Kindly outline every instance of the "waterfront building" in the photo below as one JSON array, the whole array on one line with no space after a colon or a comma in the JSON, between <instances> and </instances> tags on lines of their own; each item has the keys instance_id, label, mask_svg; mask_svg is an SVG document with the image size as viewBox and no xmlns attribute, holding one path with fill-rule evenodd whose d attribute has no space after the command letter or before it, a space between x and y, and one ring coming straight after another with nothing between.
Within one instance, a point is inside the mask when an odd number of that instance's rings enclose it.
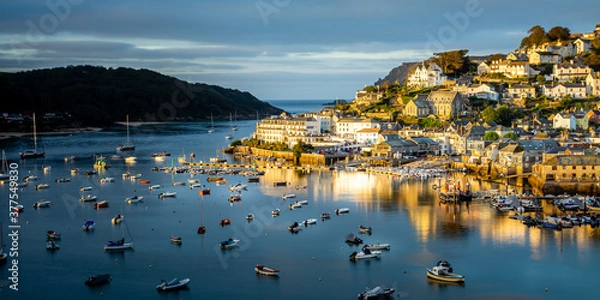
<instances>
[{"instance_id":1,"label":"waterfront building","mask_svg":"<svg viewBox=\"0 0 600 300\"><path fill-rule=\"evenodd\" d=\"M399 159L403 156L416 154L419 150L418 146L414 141L402 138L396 134L386 134L384 135L380 135L379 139L376 145L372 149L372 156L375 157L390 159L393 158Z\"/></svg>"},{"instance_id":2,"label":"waterfront building","mask_svg":"<svg viewBox=\"0 0 600 300\"><path fill-rule=\"evenodd\" d=\"M380 127L378 122L374 121L370 119L356 118L341 118L336 122L335 127L335 134L339 137L349 139L355 139L357 132L363 129L368 128L373 128Z\"/></svg>"},{"instance_id":3,"label":"waterfront building","mask_svg":"<svg viewBox=\"0 0 600 300\"><path fill-rule=\"evenodd\" d=\"M358 131L357 131L355 139L357 143L371 145L376 143L379 137L381 130L381 129L377 127L375 128L364 128Z\"/></svg>"},{"instance_id":4,"label":"waterfront building","mask_svg":"<svg viewBox=\"0 0 600 300\"><path fill-rule=\"evenodd\" d=\"M596 155L557 155L549 158L541 163L534 165L532 172L540 181L545 182L553 181L559 183L587 182L592 183L600 179L600 156Z\"/></svg>"},{"instance_id":5,"label":"waterfront building","mask_svg":"<svg viewBox=\"0 0 600 300\"><path fill-rule=\"evenodd\" d=\"M257 123L256 128L255 136L259 141L272 142L272 143L279 142L286 143L290 148L300 141L310 144L319 140L322 139L320 127L320 122L313 117L307 118L292 117L284 113L278 116L274 116L270 118L264 119Z\"/></svg>"}]
</instances>

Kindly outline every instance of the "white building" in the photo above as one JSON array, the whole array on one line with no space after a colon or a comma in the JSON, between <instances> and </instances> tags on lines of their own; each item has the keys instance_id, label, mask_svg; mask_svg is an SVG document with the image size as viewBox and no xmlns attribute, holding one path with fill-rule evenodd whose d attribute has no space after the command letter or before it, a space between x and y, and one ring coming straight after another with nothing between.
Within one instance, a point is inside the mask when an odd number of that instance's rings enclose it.
<instances>
[{"instance_id":1,"label":"white building","mask_svg":"<svg viewBox=\"0 0 600 300\"><path fill-rule=\"evenodd\" d=\"M377 127L375 128L364 128L356 132L355 139L357 143L362 144L367 144L372 145L376 144L377 140L378 140L381 129Z\"/></svg>"},{"instance_id":2,"label":"white building","mask_svg":"<svg viewBox=\"0 0 600 300\"><path fill-rule=\"evenodd\" d=\"M564 128L570 130L575 130L576 128L576 120L575 116L571 114L559 113L554 116L553 121L553 128L557 129L560 128Z\"/></svg>"},{"instance_id":3,"label":"white building","mask_svg":"<svg viewBox=\"0 0 600 300\"><path fill-rule=\"evenodd\" d=\"M542 94L551 99L554 98L561 98L566 96L570 96L572 98L583 98L587 97L587 93L586 86L582 84L559 84L555 85L551 84L547 84L542 86Z\"/></svg>"},{"instance_id":4,"label":"white building","mask_svg":"<svg viewBox=\"0 0 600 300\"><path fill-rule=\"evenodd\" d=\"M428 67L425 66L425 62L422 62L422 64L416 68L414 72L408 76L407 82L408 86L419 87L425 88L430 87L441 86L447 80L447 76L444 74L442 69L436 64L432 64Z\"/></svg>"},{"instance_id":5,"label":"white building","mask_svg":"<svg viewBox=\"0 0 600 300\"><path fill-rule=\"evenodd\" d=\"M466 98L474 96L481 99L485 99L489 100L498 101L499 97L499 93L495 91L494 87L487 84L471 84L467 89L466 94Z\"/></svg>"},{"instance_id":6,"label":"white building","mask_svg":"<svg viewBox=\"0 0 600 300\"><path fill-rule=\"evenodd\" d=\"M343 138L353 139L356 137L356 133L361 130L367 128L372 128L379 127L379 123L375 122L370 119L361 119L343 118L339 120L335 125L336 135Z\"/></svg>"},{"instance_id":7,"label":"white building","mask_svg":"<svg viewBox=\"0 0 600 300\"><path fill-rule=\"evenodd\" d=\"M562 82L568 81L572 79L582 79L587 77L592 71L590 67L580 64L576 64L571 62L569 63L555 64L553 67L552 79Z\"/></svg>"},{"instance_id":8,"label":"white building","mask_svg":"<svg viewBox=\"0 0 600 300\"><path fill-rule=\"evenodd\" d=\"M257 125L255 136L258 140L268 142L282 142L287 144L291 149L297 142L302 141L308 144L315 142L321 135L320 122L313 117L309 118L301 118L291 117L284 114L261 120Z\"/></svg>"},{"instance_id":9,"label":"white building","mask_svg":"<svg viewBox=\"0 0 600 300\"><path fill-rule=\"evenodd\" d=\"M489 67L488 73L492 74L496 73L500 73L512 78L517 78L532 77L539 74L539 71L534 70L527 61L498 60L492 62Z\"/></svg>"},{"instance_id":10,"label":"white building","mask_svg":"<svg viewBox=\"0 0 600 300\"><path fill-rule=\"evenodd\" d=\"M600 96L600 72L590 72L586 78L586 86L588 95Z\"/></svg>"}]
</instances>

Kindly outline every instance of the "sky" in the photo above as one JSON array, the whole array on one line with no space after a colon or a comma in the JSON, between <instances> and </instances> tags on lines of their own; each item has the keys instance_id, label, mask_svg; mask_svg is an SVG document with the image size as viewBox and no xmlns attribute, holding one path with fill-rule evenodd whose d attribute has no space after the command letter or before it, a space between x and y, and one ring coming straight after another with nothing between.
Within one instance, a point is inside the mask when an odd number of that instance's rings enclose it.
<instances>
[{"instance_id":1,"label":"sky","mask_svg":"<svg viewBox=\"0 0 600 300\"><path fill-rule=\"evenodd\" d=\"M561 1L485 0L320 0L190 0L168 1L140 0L8 0L0 2L0 71L9 72L74 65L142 68L149 69L187 81L214 84L249 92L262 100L311 99L353 99L355 91L386 76L391 69L405 62L418 61L431 57L433 53L457 49L468 49L471 55L507 53L517 48L531 26L540 25L547 30L555 26L566 26L573 32L591 32L599 21L600 3L596 0Z\"/></svg>"}]
</instances>

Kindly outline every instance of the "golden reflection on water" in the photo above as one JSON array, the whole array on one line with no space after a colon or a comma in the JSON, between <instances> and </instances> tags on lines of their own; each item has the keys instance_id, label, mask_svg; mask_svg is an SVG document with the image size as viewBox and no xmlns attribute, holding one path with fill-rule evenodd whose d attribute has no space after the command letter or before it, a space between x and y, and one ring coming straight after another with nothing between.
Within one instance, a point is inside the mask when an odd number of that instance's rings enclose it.
<instances>
[{"instance_id":1,"label":"golden reflection on water","mask_svg":"<svg viewBox=\"0 0 600 300\"><path fill-rule=\"evenodd\" d=\"M482 244L488 244L498 249L512 246L527 247L531 250L530 259L540 260L550 251L562 251L562 245L570 245L577 248L577 253L583 258L586 249L591 249L600 242L600 229L594 229L586 225L561 231L553 231L536 228L529 228L518 221L507 217L514 212L500 214L490 207L488 202L480 200L474 201L469 205L440 204L437 194L432 185L441 185L449 178L456 182L460 180L464 190L468 186L472 191L485 190L499 190L503 192L507 190L506 185L484 181L462 174L426 180L403 179L396 177L359 172L315 172L311 173L287 170L271 169L261 179L261 189L264 194L279 197L284 193L295 193L299 196L309 194L314 196L313 201L344 201L355 202L358 207L365 212L400 211L404 213L419 242L426 243L434 238L457 238L469 235L478 235ZM557 207L546 201L542 201L543 211L539 213L525 213L533 217L537 215L541 217L551 214L561 214ZM527 192L527 188L508 186L508 192L519 193ZM274 187L273 182L288 181L288 187Z\"/></svg>"}]
</instances>

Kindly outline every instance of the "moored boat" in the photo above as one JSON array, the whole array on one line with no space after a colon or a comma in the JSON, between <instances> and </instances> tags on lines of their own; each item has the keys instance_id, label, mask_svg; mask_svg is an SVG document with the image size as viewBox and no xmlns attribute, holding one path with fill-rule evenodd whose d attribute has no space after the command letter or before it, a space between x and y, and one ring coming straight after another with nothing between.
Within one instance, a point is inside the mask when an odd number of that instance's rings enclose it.
<instances>
[{"instance_id":1,"label":"moored boat","mask_svg":"<svg viewBox=\"0 0 600 300\"><path fill-rule=\"evenodd\" d=\"M149 186L149 190L156 190L161 188L161 186L159 185L151 185L153 186Z\"/></svg>"},{"instance_id":2,"label":"moored boat","mask_svg":"<svg viewBox=\"0 0 600 300\"><path fill-rule=\"evenodd\" d=\"M278 276L279 274L279 270L274 269L263 265L256 265L254 269L257 274L268 276Z\"/></svg>"},{"instance_id":3,"label":"moored boat","mask_svg":"<svg viewBox=\"0 0 600 300\"><path fill-rule=\"evenodd\" d=\"M165 198L172 197L172 198L176 197L177 193L178 192L170 192L166 191L168 192L163 192L158 194L158 198Z\"/></svg>"},{"instance_id":4,"label":"moored boat","mask_svg":"<svg viewBox=\"0 0 600 300\"><path fill-rule=\"evenodd\" d=\"M71 181L71 179L69 178L59 178L61 179L56 179L55 182L58 183L66 183Z\"/></svg>"},{"instance_id":5,"label":"moored boat","mask_svg":"<svg viewBox=\"0 0 600 300\"><path fill-rule=\"evenodd\" d=\"M39 184L35 186L35 189L38 190L44 189L48 189L50 186L49 184L41 183L43 184Z\"/></svg>"},{"instance_id":6,"label":"moored boat","mask_svg":"<svg viewBox=\"0 0 600 300\"><path fill-rule=\"evenodd\" d=\"M251 221L254 220L254 214L251 213L247 215L246 218L247 221Z\"/></svg>"},{"instance_id":7,"label":"moored boat","mask_svg":"<svg viewBox=\"0 0 600 300\"><path fill-rule=\"evenodd\" d=\"M46 200L40 200L33 204L33 208L37 209L40 208L44 208L49 207L51 206L51 202Z\"/></svg>"},{"instance_id":8,"label":"moored boat","mask_svg":"<svg viewBox=\"0 0 600 300\"><path fill-rule=\"evenodd\" d=\"M296 198L296 195L294 194L283 194L282 197L283 200L294 198Z\"/></svg>"},{"instance_id":9,"label":"moored boat","mask_svg":"<svg viewBox=\"0 0 600 300\"><path fill-rule=\"evenodd\" d=\"M220 243L220 248L223 249L227 249L234 248L239 246L238 244L240 240L238 239L229 238L228 240L222 241Z\"/></svg>"},{"instance_id":10,"label":"moored boat","mask_svg":"<svg viewBox=\"0 0 600 300\"><path fill-rule=\"evenodd\" d=\"M60 246L57 244L56 244L54 240L50 240L49 238L46 243L46 249L52 251L60 249Z\"/></svg>"},{"instance_id":11,"label":"moored boat","mask_svg":"<svg viewBox=\"0 0 600 300\"><path fill-rule=\"evenodd\" d=\"M107 200L103 200L94 204L94 209L106 208L110 205L109 204Z\"/></svg>"},{"instance_id":12,"label":"moored boat","mask_svg":"<svg viewBox=\"0 0 600 300\"><path fill-rule=\"evenodd\" d=\"M465 281L465 276L453 273L452 272L452 268L449 263L441 260L438 264L431 269L426 269L427 277L436 280L446 282L461 283Z\"/></svg>"},{"instance_id":13,"label":"moored boat","mask_svg":"<svg viewBox=\"0 0 600 300\"><path fill-rule=\"evenodd\" d=\"M288 225L288 230L292 232L292 233L296 233L301 230L302 230L302 228L298 222L296 222L292 223L289 227Z\"/></svg>"},{"instance_id":14,"label":"moored boat","mask_svg":"<svg viewBox=\"0 0 600 300\"><path fill-rule=\"evenodd\" d=\"M301 223L306 226L311 225L313 225L317 223L317 219L315 218L310 218L306 220Z\"/></svg>"},{"instance_id":15,"label":"moored boat","mask_svg":"<svg viewBox=\"0 0 600 300\"><path fill-rule=\"evenodd\" d=\"M346 234L345 242L353 244L358 245L364 242L363 241L363 240L351 233L350 232L347 236Z\"/></svg>"},{"instance_id":16,"label":"moored boat","mask_svg":"<svg viewBox=\"0 0 600 300\"><path fill-rule=\"evenodd\" d=\"M330 217L330 213L328 212L323 213L321 215L321 219L324 220L332 218Z\"/></svg>"},{"instance_id":17,"label":"moored boat","mask_svg":"<svg viewBox=\"0 0 600 300\"><path fill-rule=\"evenodd\" d=\"M114 224L119 224L124 220L124 216L120 214L117 214L116 216L111 219L111 223Z\"/></svg>"},{"instance_id":18,"label":"moored boat","mask_svg":"<svg viewBox=\"0 0 600 300\"><path fill-rule=\"evenodd\" d=\"M372 251L364 247L363 251L359 252L355 251L349 256L349 260L355 261L363 259L378 258L380 258L381 252L382 251Z\"/></svg>"},{"instance_id":19,"label":"moored boat","mask_svg":"<svg viewBox=\"0 0 600 300\"><path fill-rule=\"evenodd\" d=\"M112 279L109 274L101 274L97 275L92 275L85 281L85 285L92 286L97 286L105 284L110 282Z\"/></svg>"},{"instance_id":20,"label":"moored boat","mask_svg":"<svg viewBox=\"0 0 600 300\"><path fill-rule=\"evenodd\" d=\"M98 181L102 184L111 183L115 182L114 181L114 177L104 177L106 178L102 178Z\"/></svg>"},{"instance_id":21,"label":"moored boat","mask_svg":"<svg viewBox=\"0 0 600 300\"><path fill-rule=\"evenodd\" d=\"M273 210L271 214L272 214L273 217L279 216L280 214L280 209L278 208L274 210Z\"/></svg>"},{"instance_id":22,"label":"moored boat","mask_svg":"<svg viewBox=\"0 0 600 300\"><path fill-rule=\"evenodd\" d=\"M171 235L171 239L170 237L171 243L175 244L180 245L182 244L182 240L181 236L175 235Z\"/></svg>"},{"instance_id":23,"label":"moored boat","mask_svg":"<svg viewBox=\"0 0 600 300\"><path fill-rule=\"evenodd\" d=\"M372 289L371 289L367 287L362 293L358 294L358 299L361 300L382 299L391 299L395 290L396 289L390 288L382 288L378 286Z\"/></svg>"},{"instance_id":24,"label":"moored boat","mask_svg":"<svg viewBox=\"0 0 600 300\"><path fill-rule=\"evenodd\" d=\"M84 187L80 187L80 192L92 191L90 190L94 189L90 186L86 186Z\"/></svg>"},{"instance_id":25,"label":"moored boat","mask_svg":"<svg viewBox=\"0 0 600 300\"><path fill-rule=\"evenodd\" d=\"M138 195L129 198L126 198L125 202L128 204L137 203L143 202L143 196L136 196Z\"/></svg>"},{"instance_id":26,"label":"moored boat","mask_svg":"<svg viewBox=\"0 0 600 300\"><path fill-rule=\"evenodd\" d=\"M47 239L52 240L60 240L61 238L61 234L58 232L52 230L48 230L47 233Z\"/></svg>"},{"instance_id":27,"label":"moored boat","mask_svg":"<svg viewBox=\"0 0 600 300\"><path fill-rule=\"evenodd\" d=\"M374 244L366 245L364 246L366 249L373 250L390 250L390 244L388 243L378 243Z\"/></svg>"},{"instance_id":28,"label":"moored boat","mask_svg":"<svg viewBox=\"0 0 600 300\"><path fill-rule=\"evenodd\" d=\"M368 227L361 225L359 227L359 233L371 234L372 232L372 231L371 227Z\"/></svg>"},{"instance_id":29,"label":"moored boat","mask_svg":"<svg viewBox=\"0 0 600 300\"><path fill-rule=\"evenodd\" d=\"M221 220L219 223L219 225L223 226L230 225L231 222L229 218L228 218Z\"/></svg>"},{"instance_id":30,"label":"moored boat","mask_svg":"<svg viewBox=\"0 0 600 300\"><path fill-rule=\"evenodd\" d=\"M297 202L289 205L289 209L292 210L297 209L302 207L302 205Z\"/></svg>"},{"instance_id":31,"label":"moored boat","mask_svg":"<svg viewBox=\"0 0 600 300\"><path fill-rule=\"evenodd\" d=\"M124 237L123 239L116 241L110 241L104 246L104 250L107 251L117 251L124 250L133 249L133 242L125 242L125 241Z\"/></svg>"},{"instance_id":32,"label":"moored boat","mask_svg":"<svg viewBox=\"0 0 600 300\"><path fill-rule=\"evenodd\" d=\"M242 198L241 194L232 194L228 199L228 201L233 202L237 202L242 200Z\"/></svg>"},{"instance_id":33,"label":"moored boat","mask_svg":"<svg viewBox=\"0 0 600 300\"><path fill-rule=\"evenodd\" d=\"M199 191L199 195L210 195L210 188L204 188L206 189L202 189Z\"/></svg>"},{"instance_id":34,"label":"moored boat","mask_svg":"<svg viewBox=\"0 0 600 300\"><path fill-rule=\"evenodd\" d=\"M79 200L81 202L92 202L97 201L97 196L88 194L89 195L84 196L82 195Z\"/></svg>"},{"instance_id":35,"label":"moored boat","mask_svg":"<svg viewBox=\"0 0 600 300\"><path fill-rule=\"evenodd\" d=\"M181 280L175 278L170 281L161 280L161 284L158 285L157 288L158 291L167 291L181 289L187 287L188 283L191 281L190 278L186 278Z\"/></svg>"},{"instance_id":36,"label":"moored boat","mask_svg":"<svg viewBox=\"0 0 600 300\"><path fill-rule=\"evenodd\" d=\"M345 214L349 213L350 209L349 211L349 208L339 208L341 209L336 209L335 211L336 215Z\"/></svg>"}]
</instances>

